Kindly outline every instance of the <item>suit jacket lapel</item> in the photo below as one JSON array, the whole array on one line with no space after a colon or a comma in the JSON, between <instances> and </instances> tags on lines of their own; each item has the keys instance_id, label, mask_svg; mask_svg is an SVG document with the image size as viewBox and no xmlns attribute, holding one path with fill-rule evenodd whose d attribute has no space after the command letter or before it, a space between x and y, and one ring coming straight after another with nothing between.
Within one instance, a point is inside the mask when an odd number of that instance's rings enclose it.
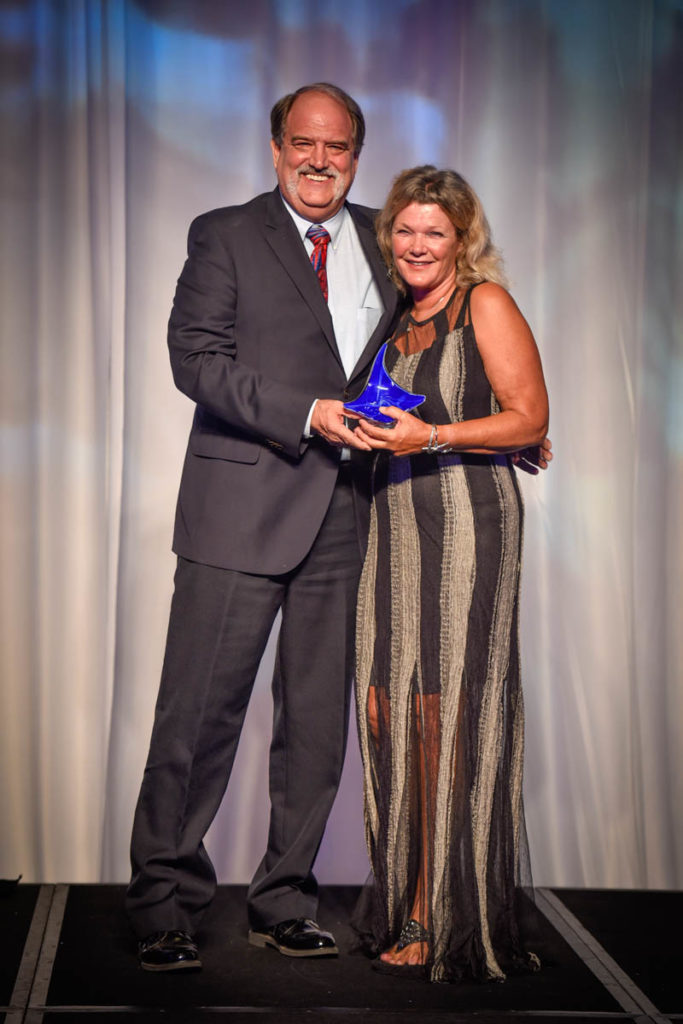
<instances>
[{"instance_id":1,"label":"suit jacket lapel","mask_svg":"<svg viewBox=\"0 0 683 1024\"><path fill-rule=\"evenodd\" d=\"M341 363L335 337L331 316L316 277L312 272L309 259L294 222L285 207L277 187L269 196L266 218L266 239L279 259L303 298L316 317L327 340L338 361Z\"/></svg>"},{"instance_id":2,"label":"suit jacket lapel","mask_svg":"<svg viewBox=\"0 0 683 1024\"><path fill-rule=\"evenodd\" d=\"M388 276L387 269L380 252L375 237L373 221L369 219L365 211L348 204L362 247L368 260L384 305L384 311L377 325L359 358L349 378L350 385L363 376L382 343L387 339L395 317L398 299L397 293Z\"/></svg>"}]
</instances>

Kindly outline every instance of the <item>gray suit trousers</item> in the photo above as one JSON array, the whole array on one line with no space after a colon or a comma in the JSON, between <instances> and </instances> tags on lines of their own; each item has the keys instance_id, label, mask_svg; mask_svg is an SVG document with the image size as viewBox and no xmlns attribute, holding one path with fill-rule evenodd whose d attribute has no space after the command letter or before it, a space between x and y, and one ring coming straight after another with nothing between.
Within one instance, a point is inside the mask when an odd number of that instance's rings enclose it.
<instances>
[{"instance_id":1,"label":"gray suit trousers","mask_svg":"<svg viewBox=\"0 0 683 1024\"><path fill-rule=\"evenodd\" d=\"M289 918L317 916L317 889L313 865L340 779L346 745L353 664L356 595L361 563L360 548L354 522L352 488L347 470L341 470L327 515L308 555L293 571L281 576L259 576L178 560L163 670L149 753L134 819L131 848L132 876L126 899L127 912L138 937L171 928L195 933L216 889L216 873L203 842L226 789L254 680L278 609L283 613L273 679L274 719L269 768L271 810L268 847L249 888L248 909L251 927L267 927Z\"/></svg>"}]
</instances>

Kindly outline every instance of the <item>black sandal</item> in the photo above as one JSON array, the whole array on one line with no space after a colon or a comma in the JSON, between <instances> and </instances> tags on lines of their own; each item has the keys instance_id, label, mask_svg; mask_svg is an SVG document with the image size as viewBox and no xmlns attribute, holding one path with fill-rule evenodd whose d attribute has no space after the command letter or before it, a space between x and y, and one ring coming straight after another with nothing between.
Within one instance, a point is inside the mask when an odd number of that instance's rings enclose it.
<instances>
[{"instance_id":1,"label":"black sandal","mask_svg":"<svg viewBox=\"0 0 683 1024\"><path fill-rule=\"evenodd\" d=\"M410 919L402 929L396 947L397 951L405 948L409 945L419 942L429 942L429 935L425 928L415 919Z\"/></svg>"},{"instance_id":2,"label":"black sandal","mask_svg":"<svg viewBox=\"0 0 683 1024\"><path fill-rule=\"evenodd\" d=\"M429 977L427 964L398 964L386 962L379 957L373 960L371 966L377 973L396 976L418 980L425 980ZM400 932L396 947L397 952L412 944L419 942L429 942L429 934L423 926L415 919L410 919Z\"/></svg>"}]
</instances>

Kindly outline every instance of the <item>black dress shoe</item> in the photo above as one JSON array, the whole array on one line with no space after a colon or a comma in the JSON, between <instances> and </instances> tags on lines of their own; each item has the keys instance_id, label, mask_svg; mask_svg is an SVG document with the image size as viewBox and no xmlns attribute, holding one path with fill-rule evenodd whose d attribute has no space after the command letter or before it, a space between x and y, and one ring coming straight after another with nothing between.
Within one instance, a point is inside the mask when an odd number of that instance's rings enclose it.
<instances>
[{"instance_id":1,"label":"black dress shoe","mask_svg":"<svg viewBox=\"0 0 683 1024\"><path fill-rule=\"evenodd\" d=\"M249 944L260 947L271 946L284 955L292 957L333 956L338 955L338 949L332 934L321 930L316 922L310 919L300 918L283 921L272 927L259 930L249 930Z\"/></svg>"},{"instance_id":2,"label":"black dress shoe","mask_svg":"<svg viewBox=\"0 0 683 1024\"><path fill-rule=\"evenodd\" d=\"M202 965L199 958L196 944L188 933L176 930L171 930L152 933L138 943L139 963L143 970L153 971L200 970Z\"/></svg>"}]
</instances>

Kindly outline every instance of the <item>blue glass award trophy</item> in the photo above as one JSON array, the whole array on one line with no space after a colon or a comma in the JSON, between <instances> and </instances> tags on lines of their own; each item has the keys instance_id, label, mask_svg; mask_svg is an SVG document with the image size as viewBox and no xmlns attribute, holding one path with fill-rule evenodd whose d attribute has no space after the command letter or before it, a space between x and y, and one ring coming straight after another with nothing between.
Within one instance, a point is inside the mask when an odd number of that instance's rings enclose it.
<instances>
[{"instance_id":1,"label":"blue glass award trophy","mask_svg":"<svg viewBox=\"0 0 683 1024\"><path fill-rule=\"evenodd\" d=\"M384 359L388 343L384 343L375 357L365 388L355 400L345 403L343 407L358 416L382 426L394 426L395 420L379 411L381 406L395 406L404 411L410 411L424 402L426 396L412 393L403 388L393 380L385 368Z\"/></svg>"}]
</instances>

